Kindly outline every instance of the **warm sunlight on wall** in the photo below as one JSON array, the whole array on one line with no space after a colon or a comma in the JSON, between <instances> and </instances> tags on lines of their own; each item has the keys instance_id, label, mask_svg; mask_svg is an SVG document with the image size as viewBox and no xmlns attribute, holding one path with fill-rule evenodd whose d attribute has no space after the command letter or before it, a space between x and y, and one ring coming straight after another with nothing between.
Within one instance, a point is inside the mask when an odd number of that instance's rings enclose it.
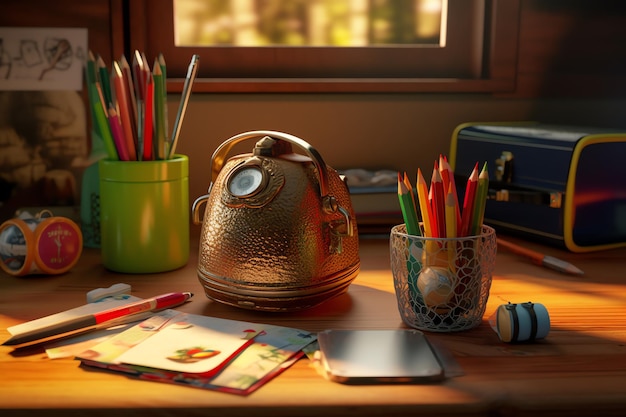
<instances>
[{"instance_id":1,"label":"warm sunlight on wall","mask_svg":"<svg viewBox=\"0 0 626 417\"><path fill-rule=\"evenodd\" d=\"M274 46L316 46L347 47L393 45L405 45L444 46L447 0L415 0L411 2L399 2L395 0L174 0L175 46L246 46L251 47Z\"/></svg>"}]
</instances>

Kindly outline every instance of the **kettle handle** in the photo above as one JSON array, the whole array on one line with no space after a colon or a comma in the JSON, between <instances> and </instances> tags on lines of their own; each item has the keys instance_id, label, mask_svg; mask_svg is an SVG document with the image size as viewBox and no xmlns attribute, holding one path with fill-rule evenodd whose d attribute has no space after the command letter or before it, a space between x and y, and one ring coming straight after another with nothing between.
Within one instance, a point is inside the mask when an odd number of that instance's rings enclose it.
<instances>
[{"instance_id":1,"label":"kettle handle","mask_svg":"<svg viewBox=\"0 0 626 417\"><path fill-rule=\"evenodd\" d=\"M211 159L210 171L212 176L211 185L216 181L217 177L223 166L227 155L233 146L240 142L251 138L268 136L272 138L286 141L296 145L306 152L306 153L312 160L319 174L319 184L322 201L328 201L328 181L327 166L318 151L305 141L293 135L276 131L264 130L246 132L233 136L222 143L215 151ZM337 206L330 201L330 205L336 207L327 207L334 212Z\"/></svg>"}]
</instances>

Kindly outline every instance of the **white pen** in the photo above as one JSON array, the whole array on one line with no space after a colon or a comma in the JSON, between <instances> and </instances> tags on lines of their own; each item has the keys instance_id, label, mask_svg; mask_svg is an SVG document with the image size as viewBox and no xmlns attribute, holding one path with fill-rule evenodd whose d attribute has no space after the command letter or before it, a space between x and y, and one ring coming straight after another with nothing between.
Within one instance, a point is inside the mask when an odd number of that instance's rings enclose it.
<instances>
[{"instance_id":1,"label":"white pen","mask_svg":"<svg viewBox=\"0 0 626 417\"><path fill-rule=\"evenodd\" d=\"M197 72L199 57L200 55L194 54L189 65L183 88L182 95L171 139L171 144L169 152L168 159L171 159L175 153L176 148L179 137L182 124L189 99L191 94L192 88Z\"/></svg>"}]
</instances>

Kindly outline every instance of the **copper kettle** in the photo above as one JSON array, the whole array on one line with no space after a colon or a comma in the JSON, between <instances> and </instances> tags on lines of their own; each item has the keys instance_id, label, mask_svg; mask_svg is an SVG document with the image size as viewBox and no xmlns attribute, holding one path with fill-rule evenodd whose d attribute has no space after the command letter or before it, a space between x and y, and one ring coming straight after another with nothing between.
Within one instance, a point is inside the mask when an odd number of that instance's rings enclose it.
<instances>
[{"instance_id":1,"label":"copper kettle","mask_svg":"<svg viewBox=\"0 0 626 417\"><path fill-rule=\"evenodd\" d=\"M268 311L292 311L313 307L345 291L359 272L360 265L357 226L347 186L343 178L333 169L325 164L320 154L303 139L281 132L260 130L241 133L223 142L214 152L210 164L211 181L207 194L196 199L193 205L193 220L196 225L202 224L197 273L207 297L223 303L248 309ZM252 153L237 155L224 162L229 151L238 143L253 138L258 139ZM294 145L303 153L293 153ZM200 212L202 206L206 206L203 217Z\"/></svg>"}]
</instances>

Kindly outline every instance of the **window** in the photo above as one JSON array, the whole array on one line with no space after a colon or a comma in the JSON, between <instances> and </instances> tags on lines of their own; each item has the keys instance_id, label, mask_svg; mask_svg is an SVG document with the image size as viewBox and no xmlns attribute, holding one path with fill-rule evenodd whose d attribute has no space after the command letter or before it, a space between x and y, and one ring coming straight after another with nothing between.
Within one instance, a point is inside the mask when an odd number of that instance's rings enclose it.
<instances>
[{"instance_id":1,"label":"window","mask_svg":"<svg viewBox=\"0 0 626 417\"><path fill-rule=\"evenodd\" d=\"M395 45L417 45L425 47L444 47L448 0L408 0L402 1L370 0L173 0L175 46L228 46L251 47L283 46L336 47L357 47Z\"/></svg>"},{"instance_id":2,"label":"window","mask_svg":"<svg viewBox=\"0 0 626 417\"><path fill-rule=\"evenodd\" d=\"M135 49L145 51L149 59L162 52L167 60L169 91L180 91L185 73L192 54L200 54L200 65L194 91L219 92L503 92L514 89L518 0L332 0L142 0L129 2L129 53ZM319 17L321 6L328 4L352 6L352 15L335 11L331 17L345 22L325 31L343 32L343 36L320 36L321 29L312 23L329 17ZM418 29L427 27L415 21L429 14L411 13L411 19L405 19L408 11L434 4L439 13L434 19L438 24L428 35L414 36ZM291 14L289 29L277 30L277 24L264 34L258 29L269 21L262 16L269 9L279 14ZM390 30L390 20L381 19L385 14L402 17L409 22ZM233 21L233 4L245 13ZM345 35L350 24L358 26L357 34ZM214 38L209 46L198 45L203 38ZM218 3L222 9L207 7L208 2ZM356 38L357 45L345 42L348 37ZM245 27L248 32L237 34L237 27ZM277 44L289 38L296 40L289 44ZM201 15L209 16L208 23L202 23ZM207 31L194 29L208 25ZM256 44L249 41L257 36ZM273 31L274 38L266 34ZM175 18L175 8L180 15Z\"/></svg>"}]
</instances>

